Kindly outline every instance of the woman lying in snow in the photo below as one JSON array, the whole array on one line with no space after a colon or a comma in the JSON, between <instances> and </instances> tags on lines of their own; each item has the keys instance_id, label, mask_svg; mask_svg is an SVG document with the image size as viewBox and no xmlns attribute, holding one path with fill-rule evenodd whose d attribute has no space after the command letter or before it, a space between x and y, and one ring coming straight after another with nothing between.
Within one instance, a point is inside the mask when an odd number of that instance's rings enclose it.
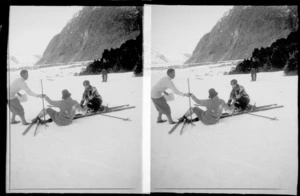
<instances>
[{"instance_id":1,"label":"woman lying in snow","mask_svg":"<svg viewBox=\"0 0 300 196\"><path fill-rule=\"evenodd\" d=\"M71 97L71 93L68 93L70 92L66 89L62 91L62 100L54 101L50 99L47 95L43 95L43 96L48 103L55 107L57 107L61 110L58 112L51 108L47 108L46 111L42 110L38 115L32 122L37 122L38 120L43 124L45 123L54 121L57 125L62 126L68 125L72 123L73 118L75 117L76 111L77 111L81 112L85 114L87 111L87 107L82 108L78 103L77 101L72 99ZM40 119L48 114L50 116L49 120L44 121Z\"/></svg>"},{"instance_id":2,"label":"woman lying in snow","mask_svg":"<svg viewBox=\"0 0 300 196\"><path fill-rule=\"evenodd\" d=\"M185 119L187 123L191 123L191 120L186 117L193 115L192 114L194 113L198 116L194 119L192 121L201 121L205 124L208 125L212 125L218 123L219 119L222 114L223 109L227 110L231 113L232 113L235 107L233 104L230 108L223 99L220 99L217 95L219 94L215 91L216 90L212 88L210 89L209 90L209 99L205 99L201 100L199 99L191 93L189 94L196 103L202 106L206 106L206 111L204 111L198 107L194 107L190 109L188 109L184 116L179 119L179 121L183 121Z\"/></svg>"}]
</instances>

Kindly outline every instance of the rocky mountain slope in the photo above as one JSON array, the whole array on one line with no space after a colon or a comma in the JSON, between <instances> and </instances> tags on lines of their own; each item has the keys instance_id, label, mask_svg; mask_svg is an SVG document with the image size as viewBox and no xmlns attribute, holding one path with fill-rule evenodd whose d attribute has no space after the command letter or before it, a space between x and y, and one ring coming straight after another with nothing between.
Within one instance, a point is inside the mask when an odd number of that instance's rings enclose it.
<instances>
[{"instance_id":1,"label":"rocky mountain slope","mask_svg":"<svg viewBox=\"0 0 300 196\"><path fill-rule=\"evenodd\" d=\"M142 26L141 7L129 6L124 7L116 6L109 7L103 6L101 7L85 7L72 18L59 34L55 35L50 42L45 50L41 59L35 64L42 66L45 64L64 63L100 59L104 50L119 47L128 40L135 39L140 34Z\"/></svg>"},{"instance_id":2,"label":"rocky mountain slope","mask_svg":"<svg viewBox=\"0 0 300 196\"><path fill-rule=\"evenodd\" d=\"M210 32L204 35L200 40L193 52L192 57L187 60L186 63L217 62L215 61L233 60L242 59L251 57L252 52L256 48L266 47L271 45L275 41L281 38L285 38L292 32L298 29L298 15L296 6L235 6L225 14L217 23Z\"/></svg>"}]
</instances>

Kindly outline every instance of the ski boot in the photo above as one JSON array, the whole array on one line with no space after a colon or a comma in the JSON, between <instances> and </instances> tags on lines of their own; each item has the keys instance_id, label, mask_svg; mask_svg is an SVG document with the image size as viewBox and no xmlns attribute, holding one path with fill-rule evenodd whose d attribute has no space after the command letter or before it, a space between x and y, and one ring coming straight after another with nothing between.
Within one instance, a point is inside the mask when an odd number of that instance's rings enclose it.
<instances>
[{"instance_id":1,"label":"ski boot","mask_svg":"<svg viewBox=\"0 0 300 196\"><path fill-rule=\"evenodd\" d=\"M182 122L186 119L188 118L184 116L186 115L184 115L178 119L178 122Z\"/></svg>"},{"instance_id":2,"label":"ski boot","mask_svg":"<svg viewBox=\"0 0 300 196\"><path fill-rule=\"evenodd\" d=\"M39 119L41 125L42 124L46 124L53 121L50 117L48 120L43 120Z\"/></svg>"},{"instance_id":3,"label":"ski boot","mask_svg":"<svg viewBox=\"0 0 300 196\"><path fill-rule=\"evenodd\" d=\"M194 121L189 119L185 116L185 115L178 119L179 122L181 122L185 121L187 123L191 123Z\"/></svg>"},{"instance_id":4,"label":"ski boot","mask_svg":"<svg viewBox=\"0 0 300 196\"><path fill-rule=\"evenodd\" d=\"M86 112L86 115L89 114L95 113L94 112L92 109L88 108Z\"/></svg>"},{"instance_id":5,"label":"ski boot","mask_svg":"<svg viewBox=\"0 0 300 196\"><path fill-rule=\"evenodd\" d=\"M255 110L255 105L248 104L245 110L246 111L251 111Z\"/></svg>"},{"instance_id":6,"label":"ski boot","mask_svg":"<svg viewBox=\"0 0 300 196\"><path fill-rule=\"evenodd\" d=\"M103 105L101 105L98 111L102 112L106 112L108 109L108 107Z\"/></svg>"},{"instance_id":7,"label":"ski boot","mask_svg":"<svg viewBox=\"0 0 300 196\"><path fill-rule=\"evenodd\" d=\"M38 116L36 118L32 119L32 123L36 123L41 120Z\"/></svg>"},{"instance_id":8,"label":"ski boot","mask_svg":"<svg viewBox=\"0 0 300 196\"><path fill-rule=\"evenodd\" d=\"M237 114L243 111L242 110L241 108L240 108L235 107L232 114Z\"/></svg>"},{"instance_id":9,"label":"ski boot","mask_svg":"<svg viewBox=\"0 0 300 196\"><path fill-rule=\"evenodd\" d=\"M187 124L189 124L193 122L193 118L192 120L187 118L185 120Z\"/></svg>"}]
</instances>

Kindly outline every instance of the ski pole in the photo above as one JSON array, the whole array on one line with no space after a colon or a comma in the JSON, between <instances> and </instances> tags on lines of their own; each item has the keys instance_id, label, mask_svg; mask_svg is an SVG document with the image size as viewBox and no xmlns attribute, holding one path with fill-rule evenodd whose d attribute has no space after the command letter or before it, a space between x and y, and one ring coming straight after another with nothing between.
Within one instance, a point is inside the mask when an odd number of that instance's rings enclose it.
<instances>
[{"instance_id":1,"label":"ski pole","mask_svg":"<svg viewBox=\"0 0 300 196\"><path fill-rule=\"evenodd\" d=\"M46 121L45 118L45 112L44 101L44 97L42 97L43 113L44 117L44 121ZM42 78L41 80L41 84L42 96L43 94L43 87ZM45 124L45 130L46 128L46 127L49 125Z\"/></svg>"},{"instance_id":2,"label":"ski pole","mask_svg":"<svg viewBox=\"0 0 300 196\"><path fill-rule=\"evenodd\" d=\"M247 114L259 117L266 118L272 120L278 120L277 117L274 117L274 118L261 115L254 114L250 113L247 113Z\"/></svg>"},{"instance_id":3,"label":"ski pole","mask_svg":"<svg viewBox=\"0 0 300 196\"><path fill-rule=\"evenodd\" d=\"M101 114L100 112L100 116L101 115L113 118L120 119L126 121L130 121L130 119L128 118L123 118L109 115L105 114Z\"/></svg>"},{"instance_id":4,"label":"ski pole","mask_svg":"<svg viewBox=\"0 0 300 196\"><path fill-rule=\"evenodd\" d=\"M191 99L189 95L189 102L190 114L192 114L192 110L191 105ZM188 93L190 94L190 87L189 78L187 79L188 81ZM192 115L191 116L191 124L194 125L192 121Z\"/></svg>"}]
</instances>

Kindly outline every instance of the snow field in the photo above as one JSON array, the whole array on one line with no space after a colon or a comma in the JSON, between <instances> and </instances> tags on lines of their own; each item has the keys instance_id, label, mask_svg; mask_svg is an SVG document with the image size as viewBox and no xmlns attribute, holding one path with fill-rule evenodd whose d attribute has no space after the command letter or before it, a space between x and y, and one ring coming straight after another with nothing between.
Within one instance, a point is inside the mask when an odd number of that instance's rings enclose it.
<instances>
[{"instance_id":1,"label":"snow field","mask_svg":"<svg viewBox=\"0 0 300 196\"><path fill-rule=\"evenodd\" d=\"M297 76L285 77L282 72L264 73L258 73L257 82L251 82L250 74L234 75L222 75L226 67L215 68L207 67L197 67L185 69L177 69L175 78L173 81L178 89L183 92L188 92L187 78L189 77L191 91L198 99L208 99L208 88L215 88L221 98L227 102L231 89L230 80L236 78L239 84L244 86L251 99L251 104L262 105L277 103L285 106L282 108L260 112L254 114L277 117L279 121L274 121L246 114L234 117L222 119L218 124L211 126L205 125L196 121L195 126L185 125L184 134L180 136L181 125L171 135L167 134L173 125L156 123L157 111L151 102L151 122L152 126L151 147L151 187L153 192L183 192L250 193L295 194L297 182L297 145L298 139L297 104ZM189 106L188 98L175 95L175 101L169 102L173 119L176 120L184 114ZM152 85L167 73L165 71L152 71ZM195 101L191 100L193 106Z\"/></svg>"},{"instance_id":2,"label":"snow field","mask_svg":"<svg viewBox=\"0 0 300 196\"><path fill-rule=\"evenodd\" d=\"M46 128L40 125L38 135L33 137L34 127L23 137L21 133L27 128L20 124L8 126L8 137L7 186L9 192L111 192L124 193L141 192L142 182L142 141L143 120L150 116L151 143L151 192L187 192L242 193L295 194L297 182L297 155L298 133L297 86L298 76L285 77L282 72L258 73L257 82L251 82L250 74L234 75L224 75L234 66L217 64L176 70L175 85L181 92L188 92L187 78L189 78L191 92L201 99L207 99L209 88L215 88L221 98L227 102L231 89L230 80L235 78L245 88L251 99L251 104L262 105L276 103L285 106L282 108L254 113L279 118L277 122L247 114L223 119L216 125L208 126L196 121L195 126L185 125L184 134L180 136L180 125L171 136L167 132L173 127L166 123L156 124L157 112L150 98L143 96L143 92L148 95L142 77L133 77L132 73L108 74L108 83L102 83L102 75L88 76L73 76L82 68L53 67L29 71L28 85L35 93L41 93L41 78L43 81L44 93L54 100L61 100L61 90L68 89L71 93L74 100L80 101L84 89L82 82L87 79L97 88L104 100L104 104L112 107L117 105L130 104L137 108L107 114L124 118L130 117L131 121L124 121L100 115L76 120L70 126L60 127L52 123ZM31 121L42 108L42 99L28 96L29 101L22 103L27 121ZM169 102L174 120L182 116L188 108L189 104L188 98L175 95L175 100ZM151 71L151 85L148 89L149 93L153 84L166 74L166 70ZM143 114L144 101L148 99L151 114ZM10 81L17 77L19 71L9 73ZM45 106L49 105L45 100ZM195 102L191 101L193 107Z\"/></svg>"},{"instance_id":3,"label":"snow field","mask_svg":"<svg viewBox=\"0 0 300 196\"><path fill-rule=\"evenodd\" d=\"M43 79L44 94L48 95L53 100L61 100L61 93L62 89L68 89L74 99L80 102L84 88L82 82L89 79L91 85L95 86L104 100L104 104L112 107L118 105L129 104L136 108L107 114L124 118L130 118L130 122L99 115L76 120L70 125L63 127L58 126L54 123L49 124L49 127L39 126L37 137L33 136L35 126L23 137L22 133L26 127L20 124L9 126L8 138L10 149L9 175L10 179L10 192L87 192L140 192L142 180L141 166L142 162L141 158L142 152L141 144L142 130L142 77L132 77L133 73L109 74L107 83L102 83L102 75L88 76L73 76L73 73L78 72L80 68L65 70L54 67L30 71L27 83L33 92L41 93L41 83L39 79ZM42 108L42 99L28 96L28 102L22 103L25 110L25 116L28 122L35 117ZM20 73L11 73L11 80ZM45 100L45 108L48 104Z\"/></svg>"}]
</instances>

